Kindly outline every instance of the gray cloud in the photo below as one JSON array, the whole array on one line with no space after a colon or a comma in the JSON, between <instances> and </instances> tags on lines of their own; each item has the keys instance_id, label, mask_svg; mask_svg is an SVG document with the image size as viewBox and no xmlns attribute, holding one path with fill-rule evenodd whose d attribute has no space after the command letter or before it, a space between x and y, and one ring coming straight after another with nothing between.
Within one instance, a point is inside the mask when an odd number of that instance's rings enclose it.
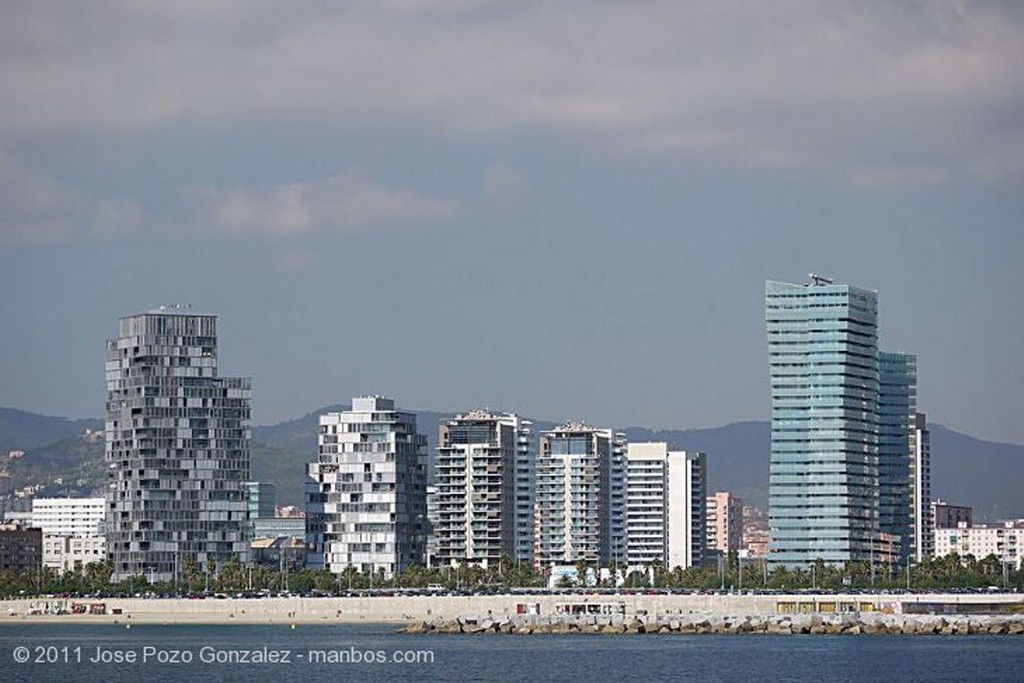
<instances>
[{"instance_id":1,"label":"gray cloud","mask_svg":"<svg viewBox=\"0 0 1024 683\"><path fill-rule=\"evenodd\" d=\"M371 182L356 170L350 169L342 174L318 181L284 184L260 188L191 187L186 192L186 199L195 214L195 225L202 229L212 229L236 235L288 238L312 231L349 233L375 227L398 225L414 227L450 220L458 214L458 204L451 200L427 196L409 189L385 187Z\"/></svg>"},{"instance_id":2,"label":"gray cloud","mask_svg":"<svg viewBox=\"0 0 1024 683\"><path fill-rule=\"evenodd\" d=\"M286 117L352 123L387 117L459 135L486 135L493 131L535 129L580 136L580 142L622 153L656 155L729 165L808 170L858 184L976 179L991 181L1021 178L1024 141L1024 88L1019 73L1024 27L1020 5L947 1L872 4L855 2L714 3L644 2L499 3L495 1L219 4L184 0L173 3L20 4L8 9L0 33L0 83L7 103L0 111L0 131L28 135L70 130L150 129L168 125ZM995 127L991 116L1005 112Z\"/></svg>"},{"instance_id":3,"label":"gray cloud","mask_svg":"<svg viewBox=\"0 0 1024 683\"><path fill-rule=\"evenodd\" d=\"M133 203L94 198L75 190L32 168L0 148L0 245L11 245L65 243L75 238L111 238L130 232L142 224L144 219L143 211Z\"/></svg>"}]
</instances>

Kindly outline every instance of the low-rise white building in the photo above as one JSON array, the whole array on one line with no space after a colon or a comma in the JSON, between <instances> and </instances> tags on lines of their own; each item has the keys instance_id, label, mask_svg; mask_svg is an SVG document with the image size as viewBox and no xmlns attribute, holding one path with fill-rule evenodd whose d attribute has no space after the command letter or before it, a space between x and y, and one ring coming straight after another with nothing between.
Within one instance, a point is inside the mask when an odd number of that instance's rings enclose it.
<instances>
[{"instance_id":1,"label":"low-rise white building","mask_svg":"<svg viewBox=\"0 0 1024 683\"><path fill-rule=\"evenodd\" d=\"M1011 564L1019 570L1022 566L1022 556L1024 556L1024 519L1001 521L997 524L972 526L963 521L955 528L935 528L934 533L935 556L939 557L955 553L961 556L971 555L980 560L990 555L995 555L1003 563Z\"/></svg>"},{"instance_id":2,"label":"low-rise white building","mask_svg":"<svg viewBox=\"0 0 1024 683\"><path fill-rule=\"evenodd\" d=\"M106 560L106 539L103 535L106 503L104 498L39 498L32 501L31 525L43 531L43 565L60 573L74 570L76 565L81 566Z\"/></svg>"},{"instance_id":3,"label":"low-rise white building","mask_svg":"<svg viewBox=\"0 0 1024 683\"><path fill-rule=\"evenodd\" d=\"M42 529L44 534L71 536L100 536L105 518L105 498L37 498L32 501L32 526Z\"/></svg>"},{"instance_id":4,"label":"low-rise white building","mask_svg":"<svg viewBox=\"0 0 1024 683\"><path fill-rule=\"evenodd\" d=\"M87 565L96 562L103 562L106 558L106 539L102 536L72 536L52 534L43 534L43 563L44 567L50 568L61 574L75 570L76 566L83 568Z\"/></svg>"}]
</instances>

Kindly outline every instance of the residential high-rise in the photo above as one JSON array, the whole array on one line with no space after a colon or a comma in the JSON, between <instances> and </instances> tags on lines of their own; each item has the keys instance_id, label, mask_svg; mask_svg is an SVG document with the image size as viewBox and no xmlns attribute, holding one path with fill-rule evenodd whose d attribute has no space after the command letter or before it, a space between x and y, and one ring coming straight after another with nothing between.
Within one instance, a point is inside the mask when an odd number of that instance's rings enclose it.
<instances>
[{"instance_id":1,"label":"residential high-rise","mask_svg":"<svg viewBox=\"0 0 1024 683\"><path fill-rule=\"evenodd\" d=\"M535 565L588 563L604 565L625 561L625 437L608 429L599 429L580 422L571 421L553 430L541 433L537 466Z\"/></svg>"},{"instance_id":2,"label":"residential high-rise","mask_svg":"<svg viewBox=\"0 0 1024 683\"><path fill-rule=\"evenodd\" d=\"M426 437L417 432L415 413L396 410L393 399L374 396L353 398L351 410L320 416L319 453L317 461L309 464L306 488L308 565L315 568L326 568L333 573L342 573L349 565L364 573L381 572L390 577L424 561L427 526L426 493Z\"/></svg>"},{"instance_id":3,"label":"residential high-rise","mask_svg":"<svg viewBox=\"0 0 1024 683\"><path fill-rule=\"evenodd\" d=\"M162 307L156 310L120 319L118 338L106 344L106 460L110 482L107 497L107 554L112 563L114 581L140 575L156 581L171 581L181 576L188 563L194 563L200 573L213 573L234 558L246 565L250 558L244 482L249 478L251 389L249 379L218 377L217 316L193 314L185 307Z\"/></svg>"},{"instance_id":4,"label":"residential high-rise","mask_svg":"<svg viewBox=\"0 0 1024 683\"><path fill-rule=\"evenodd\" d=\"M493 413L485 410L474 410L445 421L439 427L435 480L436 488L436 522L432 531L437 551L434 564L454 566L463 562L485 566L496 563L503 557L530 561L530 555L518 556L523 527L532 532L532 514L526 516L526 506L532 497L529 484L532 479L533 460L529 448L529 429L517 415Z\"/></svg>"},{"instance_id":5,"label":"residential high-rise","mask_svg":"<svg viewBox=\"0 0 1024 683\"><path fill-rule=\"evenodd\" d=\"M934 521L932 517L931 498L930 435L925 414L918 412L915 417L914 455L912 465L912 496L911 504L913 512L914 539L913 544L915 551L914 559L919 562L934 555Z\"/></svg>"},{"instance_id":6,"label":"residential high-rise","mask_svg":"<svg viewBox=\"0 0 1024 683\"><path fill-rule=\"evenodd\" d=\"M914 491L916 475L916 450L917 365L916 356L911 354L879 352L879 395L877 407L879 494L879 531L900 537L901 561L917 555L915 527Z\"/></svg>"},{"instance_id":7,"label":"residential high-rise","mask_svg":"<svg viewBox=\"0 0 1024 683\"><path fill-rule=\"evenodd\" d=\"M669 450L667 443L629 443L627 447L626 504L627 561L630 566L659 564L668 569L701 565L705 547L705 524L706 458L704 454Z\"/></svg>"},{"instance_id":8,"label":"residential high-rise","mask_svg":"<svg viewBox=\"0 0 1024 683\"><path fill-rule=\"evenodd\" d=\"M717 492L706 498L706 512L707 546L708 550L726 554L739 551L743 546L743 501L729 492Z\"/></svg>"},{"instance_id":9,"label":"residential high-rise","mask_svg":"<svg viewBox=\"0 0 1024 683\"><path fill-rule=\"evenodd\" d=\"M790 566L806 566L819 558L833 564L871 559L878 536L878 467L877 412L879 380L877 337L877 298L876 293L812 276L811 285L766 282L766 316L771 382L772 416L769 517L771 532L770 561Z\"/></svg>"},{"instance_id":10,"label":"residential high-rise","mask_svg":"<svg viewBox=\"0 0 1024 683\"><path fill-rule=\"evenodd\" d=\"M533 563L535 536L535 514L537 471L537 447L531 421L516 416L515 426L516 430L515 499L515 528L514 559L521 562Z\"/></svg>"}]
</instances>

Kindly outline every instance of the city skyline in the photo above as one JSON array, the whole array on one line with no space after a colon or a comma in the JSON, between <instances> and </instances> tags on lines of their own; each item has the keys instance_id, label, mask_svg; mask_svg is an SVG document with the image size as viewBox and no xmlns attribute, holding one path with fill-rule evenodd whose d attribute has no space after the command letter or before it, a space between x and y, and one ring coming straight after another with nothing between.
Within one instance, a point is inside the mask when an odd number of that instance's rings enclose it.
<instances>
[{"instance_id":1,"label":"city skyline","mask_svg":"<svg viewBox=\"0 0 1024 683\"><path fill-rule=\"evenodd\" d=\"M100 417L103 380L93 365L112 318L164 304L186 303L221 316L227 373L253 376L253 424L277 424L355 394L401 395L407 408L454 412L475 405L552 420L569 415L616 426L708 427L770 416L760 299L765 279L797 281L811 271L878 290L885 349L915 352L922 373L917 398L931 421L987 440L1023 444L1024 320L1019 314L1022 203L1024 92L1016 64L1024 34L1024 9L1014 4L937 3L829 8L802 2L756 9L724 2L710 8L667 2L510 6L485 1L431 6L404 2L338 7L303 2L238 10L192 1L163 6L17 4L0 10L0 88L10 105L0 111L0 310L0 405L68 417Z\"/></svg>"}]
</instances>

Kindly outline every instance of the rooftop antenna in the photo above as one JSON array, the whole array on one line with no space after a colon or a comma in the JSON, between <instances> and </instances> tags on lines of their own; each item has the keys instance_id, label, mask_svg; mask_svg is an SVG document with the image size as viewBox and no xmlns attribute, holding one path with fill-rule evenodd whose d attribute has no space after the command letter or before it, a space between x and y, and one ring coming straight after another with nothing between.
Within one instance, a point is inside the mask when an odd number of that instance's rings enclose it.
<instances>
[{"instance_id":1,"label":"rooftop antenna","mask_svg":"<svg viewBox=\"0 0 1024 683\"><path fill-rule=\"evenodd\" d=\"M811 285L814 286L829 285L834 284L834 279L812 273L808 274L811 281Z\"/></svg>"}]
</instances>

